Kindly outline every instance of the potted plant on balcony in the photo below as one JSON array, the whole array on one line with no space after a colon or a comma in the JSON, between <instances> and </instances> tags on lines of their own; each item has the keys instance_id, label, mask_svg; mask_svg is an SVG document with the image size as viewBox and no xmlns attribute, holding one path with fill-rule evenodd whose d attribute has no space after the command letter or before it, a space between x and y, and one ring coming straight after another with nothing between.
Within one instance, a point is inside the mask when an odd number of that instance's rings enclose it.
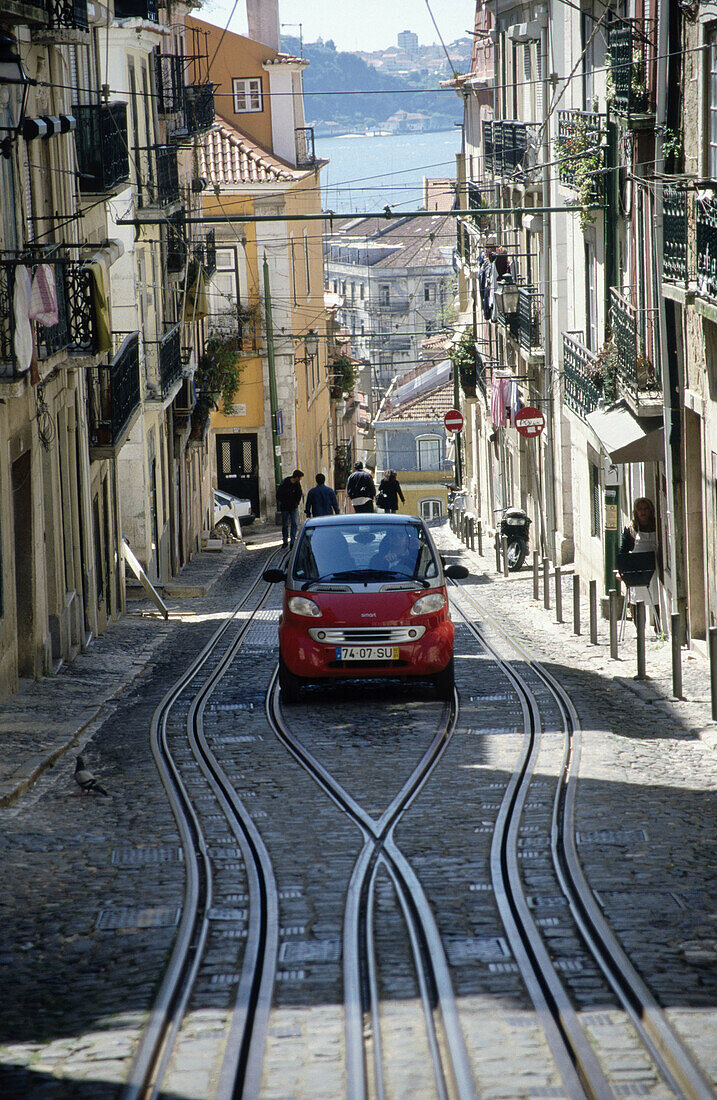
<instances>
[{"instance_id":1,"label":"potted plant on balcony","mask_svg":"<svg viewBox=\"0 0 717 1100\"><path fill-rule=\"evenodd\" d=\"M349 393L353 390L356 380L356 372L354 362L347 356L338 356L329 364L330 378L330 394L333 399L340 399L345 393Z\"/></svg>"},{"instance_id":2,"label":"potted plant on balcony","mask_svg":"<svg viewBox=\"0 0 717 1100\"><path fill-rule=\"evenodd\" d=\"M476 398L477 371L475 342L470 332L465 332L458 343L451 349L450 354L454 369L458 374L464 395L468 398Z\"/></svg>"},{"instance_id":3,"label":"potted plant on balcony","mask_svg":"<svg viewBox=\"0 0 717 1100\"><path fill-rule=\"evenodd\" d=\"M198 394L198 404L205 406L207 418L212 408L221 408L224 412L228 412L238 389L244 365L242 336L236 333L213 332L207 339L203 353L199 358L195 376L195 383Z\"/></svg>"},{"instance_id":4,"label":"potted plant on balcony","mask_svg":"<svg viewBox=\"0 0 717 1100\"><path fill-rule=\"evenodd\" d=\"M602 151L599 131L584 118L576 117L571 123L569 130L558 138L559 176L563 184L577 191L580 222L583 231L594 222L594 216L589 206L594 203L599 190L599 178L597 174L602 166Z\"/></svg>"},{"instance_id":5,"label":"potted plant on balcony","mask_svg":"<svg viewBox=\"0 0 717 1100\"><path fill-rule=\"evenodd\" d=\"M618 368L617 349L611 335L605 342L595 355L594 359L587 364L585 371L587 379L601 392L602 397L601 404L609 404L617 398L617 376Z\"/></svg>"}]
</instances>

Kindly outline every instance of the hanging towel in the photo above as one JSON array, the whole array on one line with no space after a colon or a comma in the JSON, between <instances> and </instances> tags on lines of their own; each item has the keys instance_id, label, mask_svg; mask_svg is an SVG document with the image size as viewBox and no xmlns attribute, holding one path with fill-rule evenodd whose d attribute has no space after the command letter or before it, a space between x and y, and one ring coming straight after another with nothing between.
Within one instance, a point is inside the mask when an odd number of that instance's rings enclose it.
<instances>
[{"instance_id":1,"label":"hanging towel","mask_svg":"<svg viewBox=\"0 0 717 1100\"><path fill-rule=\"evenodd\" d=\"M32 280L29 317L45 327L52 327L58 323L58 306L55 273L53 267L48 264L39 264Z\"/></svg>"},{"instance_id":2,"label":"hanging towel","mask_svg":"<svg viewBox=\"0 0 717 1100\"><path fill-rule=\"evenodd\" d=\"M505 396L504 385L505 379L494 372L492 380L491 393L491 419L493 424L497 427L504 427L506 423Z\"/></svg>"},{"instance_id":3,"label":"hanging towel","mask_svg":"<svg viewBox=\"0 0 717 1100\"><path fill-rule=\"evenodd\" d=\"M515 416L521 406L518 383L515 379L506 379L506 404L510 417L512 423L515 424Z\"/></svg>"},{"instance_id":4,"label":"hanging towel","mask_svg":"<svg viewBox=\"0 0 717 1100\"><path fill-rule=\"evenodd\" d=\"M197 263L190 266L187 278L188 284L184 305L183 320L187 323L202 320L210 314L204 269Z\"/></svg>"},{"instance_id":5,"label":"hanging towel","mask_svg":"<svg viewBox=\"0 0 717 1100\"><path fill-rule=\"evenodd\" d=\"M96 339L96 353L103 353L112 349L112 344L109 311L109 305L107 296L104 265L97 260L93 260L87 266L91 272L92 286L92 297L94 312Z\"/></svg>"},{"instance_id":6,"label":"hanging towel","mask_svg":"<svg viewBox=\"0 0 717 1100\"><path fill-rule=\"evenodd\" d=\"M15 269L15 275L13 297L14 329L13 343L18 371L25 372L29 370L32 364L34 356L34 338L30 318L31 279L28 267L19 264Z\"/></svg>"}]
</instances>

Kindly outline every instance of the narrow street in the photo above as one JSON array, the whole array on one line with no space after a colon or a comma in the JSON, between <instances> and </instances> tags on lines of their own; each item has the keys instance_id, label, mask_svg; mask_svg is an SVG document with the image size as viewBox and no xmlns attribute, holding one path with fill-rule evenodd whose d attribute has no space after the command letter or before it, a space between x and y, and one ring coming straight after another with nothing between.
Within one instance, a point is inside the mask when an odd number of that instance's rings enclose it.
<instances>
[{"instance_id":1,"label":"narrow street","mask_svg":"<svg viewBox=\"0 0 717 1100\"><path fill-rule=\"evenodd\" d=\"M665 691L665 644L648 641L648 681L637 684L628 640L617 663L610 660L605 623L596 648L534 601L528 568L505 579L439 522L432 531L443 554L468 566L471 577L450 587L456 633L456 702L444 705L429 686L363 682L308 688L297 706L283 708L276 678L279 590L262 582L260 573L283 553L275 532L256 529L248 547L198 557L193 595L174 596L167 623L141 602L52 684L67 700L66 749L48 770L25 749L28 779L3 773L0 836L4 864L0 1092L8 1098L165 1096L195 1100L236 1095L268 1098L435 1097L711 1096L717 1084L717 966L714 865L717 771L706 662L696 655L685 663L685 702L671 701ZM45 680L27 687L0 711L18 760L42 705ZM79 792L72 778L78 752L109 795ZM83 699L73 733L71 702Z\"/></svg>"}]
</instances>

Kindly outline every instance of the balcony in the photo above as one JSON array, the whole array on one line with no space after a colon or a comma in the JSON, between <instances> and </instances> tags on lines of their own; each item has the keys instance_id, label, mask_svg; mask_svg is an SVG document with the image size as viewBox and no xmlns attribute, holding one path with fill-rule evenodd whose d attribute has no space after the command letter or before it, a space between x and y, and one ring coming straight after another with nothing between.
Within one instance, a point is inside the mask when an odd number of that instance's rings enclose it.
<instances>
[{"instance_id":1,"label":"balcony","mask_svg":"<svg viewBox=\"0 0 717 1100\"><path fill-rule=\"evenodd\" d=\"M185 125L186 132L189 136L209 130L215 123L214 84L209 83L204 84L194 84L186 86Z\"/></svg>"},{"instance_id":2,"label":"balcony","mask_svg":"<svg viewBox=\"0 0 717 1100\"><path fill-rule=\"evenodd\" d=\"M158 23L158 0L115 0L115 16L117 19L136 18L151 22Z\"/></svg>"},{"instance_id":3,"label":"balcony","mask_svg":"<svg viewBox=\"0 0 717 1100\"><path fill-rule=\"evenodd\" d=\"M564 400L568 408L583 420L598 407L602 398L603 389L602 382L596 368L596 356L583 344L583 332L563 332L563 358Z\"/></svg>"},{"instance_id":4,"label":"balcony","mask_svg":"<svg viewBox=\"0 0 717 1100\"><path fill-rule=\"evenodd\" d=\"M517 319L517 336L520 346L526 350L542 348L541 337L541 320L542 296L535 287L520 285L519 292Z\"/></svg>"},{"instance_id":5,"label":"balcony","mask_svg":"<svg viewBox=\"0 0 717 1100\"><path fill-rule=\"evenodd\" d=\"M41 363L62 352L72 355L94 355L96 346L95 320L90 270L78 263L57 261L52 264L55 276L58 306L58 322L52 326L34 325L37 356ZM18 369L14 348L14 325L12 305L16 265L3 262L0 266L0 379L20 380L24 373Z\"/></svg>"},{"instance_id":6,"label":"balcony","mask_svg":"<svg viewBox=\"0 0 717 1100\"><path fill-rule=\"evenodd\" d=\"M665 186L663 190L663 280L687 286L689 278L689 237L687 192L685 188Z\"/></svg>"},{"instance_id":7,"label":"balcony","mask_svg":"<svg viewBox=\"0 0 717 1100\"><path fill-rule=\"evenodd\" d=\"M129 182L129 156L127 144L127 105L121 101L108 104L78 104L73 106L72 110L77 122L75 134L80 180L80 189L83 194L108 194Z\"/></svg>"},{"instance_id":8,"label":"balcony","mask_svg":"<svg viewBox=\"0 0 717 1100\"><path fill-rule=\"evenodd\" d=\"M183 209L167 217L167 273L174 274L183 273L187 260L188 252L186 236L186 215Z\"/></svg>"},{"instance_id":9,"label":"balcony","mask_svg":"<svg viewBox=\"0 0 717 1100\"><path fill-rule=\"evenodd\" d=\"M207 231L204 239L195 243L194 248L194 256L198 263L203 267L206 277L209 278L216 272L216 255L215 232L214 228Z\"/></svg>"},{"instance_id":10,"label":"balcony","mask_svg":"<svg viewBox=\"0 0 717 1100\"><path fill-rule=\"evenodd\" d=\"M43 5L47 14L47 25L32 31L32 41L39 43L70 44L81 44L89 41L88 0L45 0Z\"/></svg>"},{"instance_id":11,"label":"balcony","mask_svg":"<svg viewBox=\"0 0 717 1100\"><path fill-rule=\"evenodd\" d=\"M646 406L653 404L648 395L660 395L660 385L653 366L656 340L655 319L656 310L635 307L629 297L630 291L621 293L611 288L610 319L616 355L616 379L619 390L631 400L637 411L648 412Z\"/></svg>"},{"instance_id":12,"label":"balcony","mask_svg":"<svg viewBox=\"0 0 717 1100\"><path fill-rule=\"evenodd\" d=\"M696 248L697 288L699 293L713 299L717 299L717 200L713 199L703 198L695 202L696 226Z\"/></svg>"},{"instance_id":13,"label":"balcony","mask_svg":"<svg viewBox=\"0 0 717 1100\"><path fill-rule=\"evenodd\" d=\"M564 186L582 193L585 189L586 175L591 176L589 190L594 199L601 193L601 176L597 175L604 166L605 116L600 114L571 110L558 111L557 156L559 160L559 179Z\"/></svg>"},{"instance_id":14,"label":"balcony","mask_svg":"<svg viewBox=\"0 0 717 1100\"><path fill-rule=\"evenodd\" d=\"M536 127L532 124L518 121L488 120L483 122L483 149L486 168L495 176L504 176L512 174L516 168L528 168L528 152L531 145L531 132Z\"/></svg>"},{"instance_id":15,"label":"balcony","mask_svg":"<svg viewBox=\"0 0 717 1100\"><path fill-rule=\"evenodd\" d=\"M300 169L308 169L312 168L316 165L316 161L314 137L314 127L304 127L295 129L296 159L296 166Z\"/></svg>"},{"instance_id":16,"label":"balcony","mask_svg":"<svg viewBox=\"0 0 717 1100\"><path fill-rule=\"evenodd\" d=\"M169 115L184 112L185 100L184 57L174 54L168 54L156 53L154 56L157 97L156 101L158 113L162 115Z\"/></svg>"},{"instance_id":17,"label":"balcony","mask_svg":"<svg viewBox=\"0 0 717 1100\"><path fill-rule=\"evenodd\" d=\"M392 296L380 297L374 308L379 315L387 315L403 313L407 312L409 307L409 300L407 296Z\"/></svg>"},{"instance_id":18,"label":"balcony","mask_svg":"<svg viewBox=\"0 0 717 1100\"><path fill-rule=\"evenodd\" d=\"M111 363L92 367L87 373L89 435L91 449L106 454L113 454L125 439L134 413L140 406L139 332L126 335Z\"/></svg>"},{"instance_id":19,"label":"balcony","mask_svg":"<svg viewBox=\"0 0 717 1100\"><path fill-rule=\"evenodd\" d=\"M181 340L181 324L177 323L158 341L145 341L149 351L150 373L149 382L150 396L156 400L165 401L177 383L181 381L182 375Z\"/></svg>"},{"instance_id":20,"label":"balcony","mask_svg":"<svg viewBox=\"0 0 717 1100\"><path fill-rule=\"evenodd\" d=\"M615 112L628 118L635 116L649 116L654 113L655 61L655 43L656 21L651 19L622 19L609 28L608 45L610 57L610 68L614 90L611 106Z\"/></svg>"},{"instance_id":21,"label":"balcony","mask_svg":"<svg viewBox=\"0 0 717 1100\"><path fill-rule=\"evenodd\" d=\"M152 146L147 152L149 154L145 163L148 169L145 176L140 168L140 178L138 185L139 208L146 211L159 209L163 210L179 201L180 195L176 146Z\"/></svg>"}]
</instances>

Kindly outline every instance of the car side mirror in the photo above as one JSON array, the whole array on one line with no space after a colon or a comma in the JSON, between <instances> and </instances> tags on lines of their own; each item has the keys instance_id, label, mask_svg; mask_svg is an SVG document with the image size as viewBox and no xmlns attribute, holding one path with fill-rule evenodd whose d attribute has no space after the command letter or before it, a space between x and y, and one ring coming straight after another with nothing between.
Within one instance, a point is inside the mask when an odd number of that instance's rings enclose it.
<instances>
[{"instance_id":1,"label":"car side mirror","mask_svg":"<svg viewBox=\"0 0 717 1100\"><path fill-rule=\"evenodd\" d=\"M262 577L267 583L277 583L286 581L287 575L286 571L275 568L269 568L263 572Z\"/></svg>"},{"instance_id":2,"label":"car side mirror","mask_svg":"<svg viewBox=\"0 0 717 1100\"><path fill-rule=\"evenodd\" d=\"M469 570L464 566L456 564L451 564L444 569L445 576L454 580L461 580L467 578L469 575Z\"/></svg>"}]
</instances>

